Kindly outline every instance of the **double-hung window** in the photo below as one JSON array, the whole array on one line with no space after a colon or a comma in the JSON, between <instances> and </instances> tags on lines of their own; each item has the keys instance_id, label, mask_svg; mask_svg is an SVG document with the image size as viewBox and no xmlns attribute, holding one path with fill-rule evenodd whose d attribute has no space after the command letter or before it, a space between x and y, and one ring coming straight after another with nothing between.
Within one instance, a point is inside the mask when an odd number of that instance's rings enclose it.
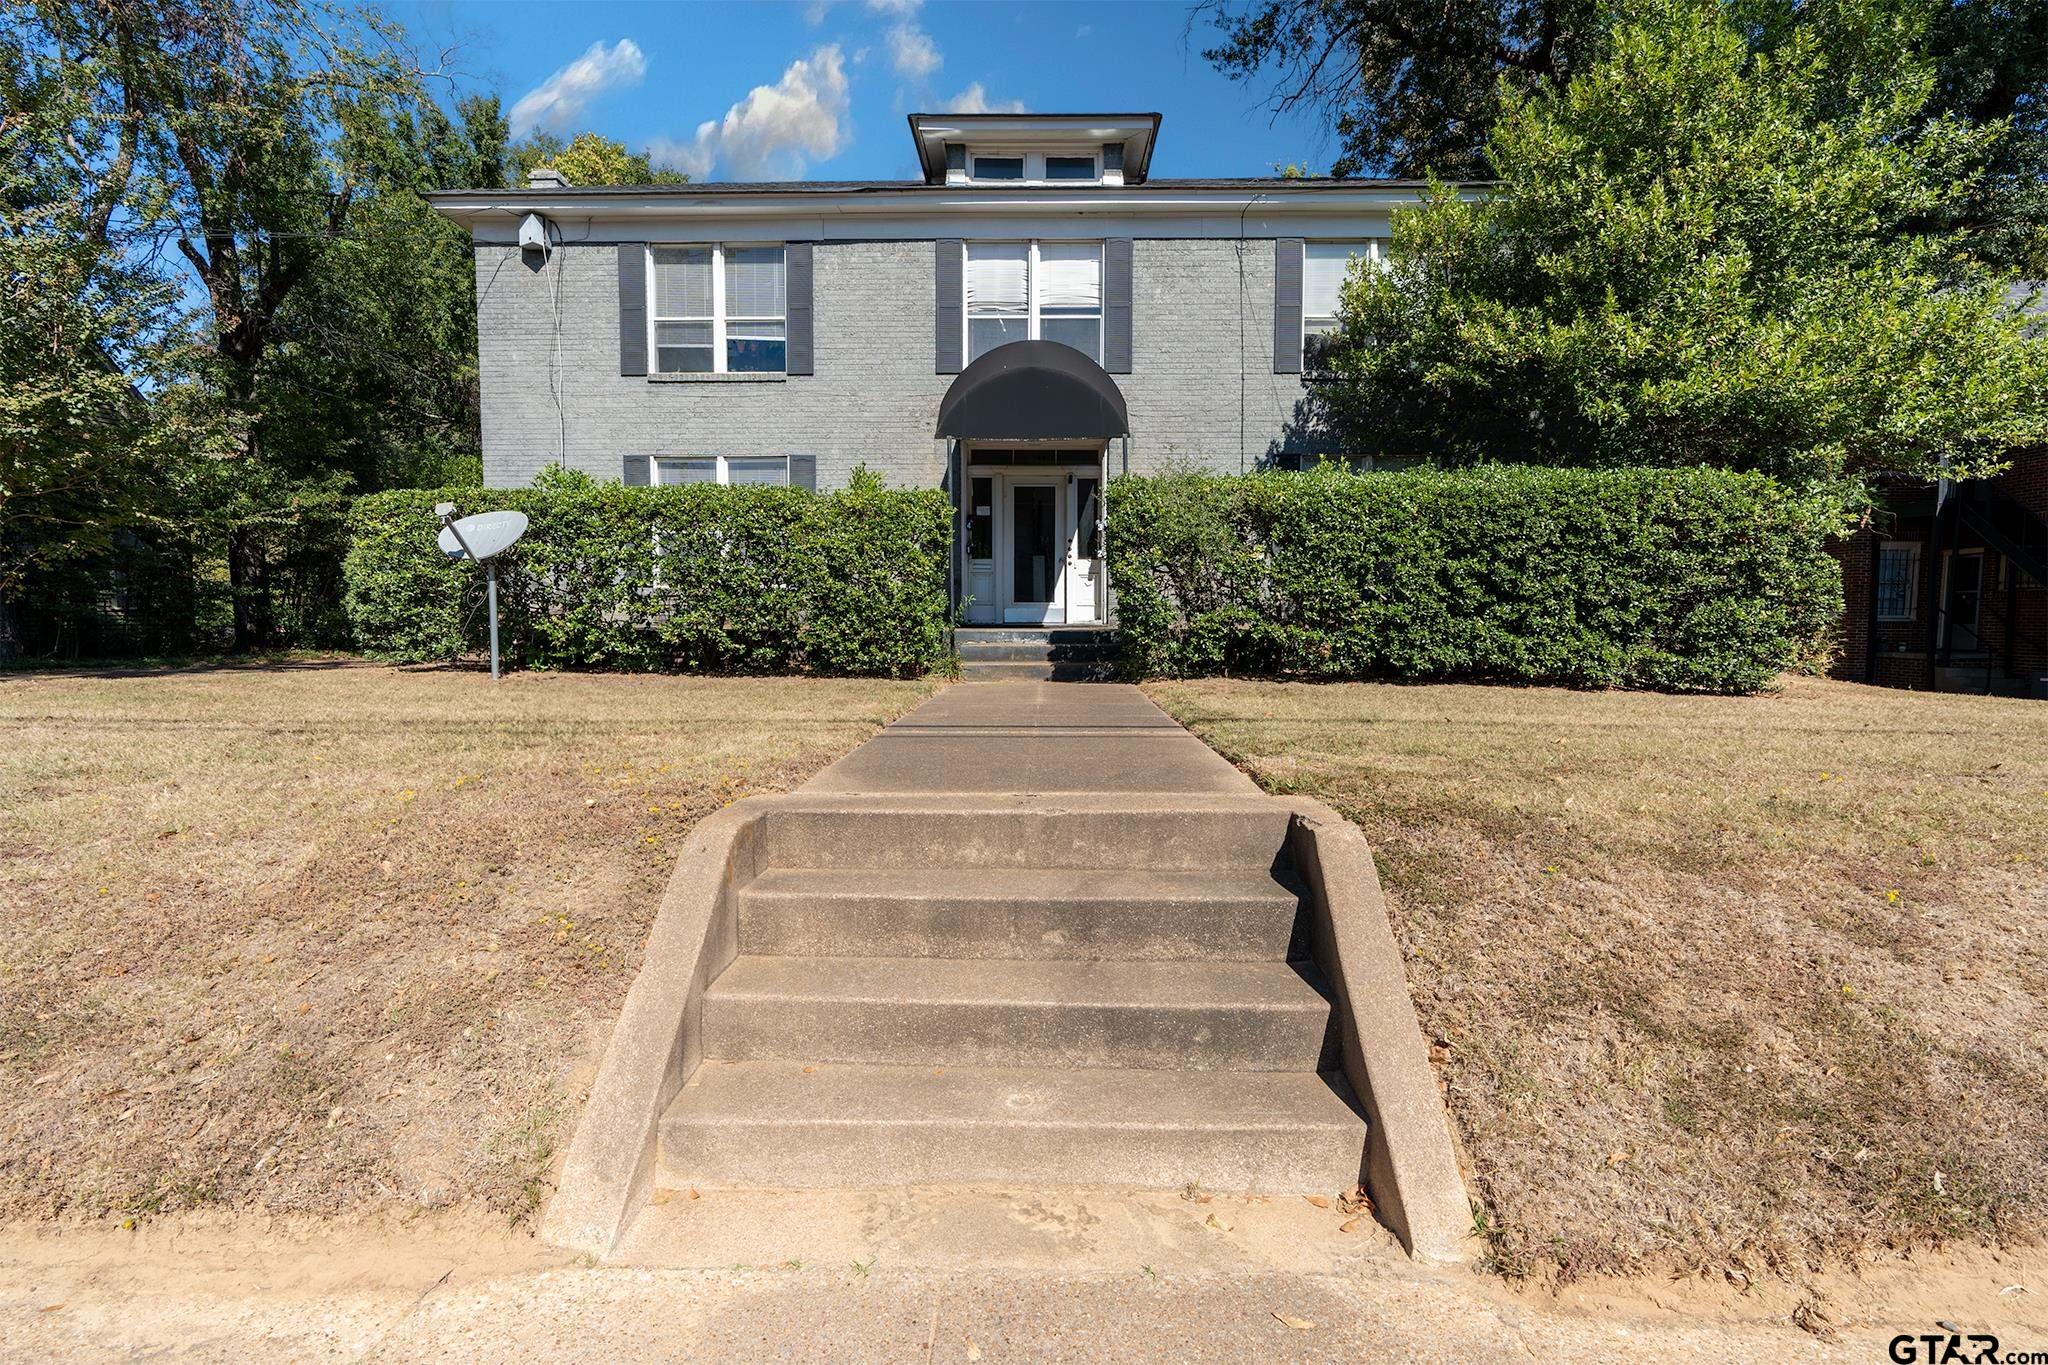
<instances>
[{"instance_id":1,"label":"double-hung window","mask_svg":"<svg viewBox=\"0 0 2048 1365\"><path fill-rule=\"evenodd\" d=\"M1882 542L1878 547L1876 606L1878 619L1888 621L1910 621L1916 618L1919 581L1920 544L1916 542Z\"/></svg>"},{"instance_id":2,"label":"double-hung window","mask_svg":"<svg viewBox=\"0 0 2048 1365\"><path fill-rule=\"evenodd\" d=\"M652 353L657 373L781 373L785 367L786 317L784 251L781 246L711 244L650 247Z\"/></svg>"},{"instance_id":3,"label":"double-hung window","mask_svg":"<svg viewBox=\"0 0 2048 1365\"><path fill-rule=\"evenodd\" d=\"M965 316L967 357L970 362L1010 341L1041 338L1071 346L1100 363L1102 351L1102 249L1100 243L1034 242L971 242L966 245Z\"/></svg>"},{"instance_id":4,"label":"double-hung window","mask_svg":"<svg viewBox=\"0 0 2048 1365\"><path fill-rule=\"evenodd\" d=\"M788 458L783 456L763 457L685 456L681 457L655 457L652 461L653 483L658 486L710 483L733 485L787 486L790 482Z\"/></svg>"}]
</instances>

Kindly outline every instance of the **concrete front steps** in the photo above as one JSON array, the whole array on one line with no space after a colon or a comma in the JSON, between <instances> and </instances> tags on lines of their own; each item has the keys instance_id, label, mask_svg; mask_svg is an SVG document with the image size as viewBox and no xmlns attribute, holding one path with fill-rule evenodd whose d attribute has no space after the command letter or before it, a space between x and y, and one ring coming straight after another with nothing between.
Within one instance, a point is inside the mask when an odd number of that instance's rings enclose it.
<instances>
[{"instance_id":1,"label":"concrete front steps","mask_svg":"<svg viewBox=\"0 0 2048 1365\"><path fill-rule=\"evenodd\" d=\"M660 1119L657 1180L666 1185L831 1187L974 1182L1180 1187L1284 1193L1335 1190L1359 1180L1366 1124L1341 1074L1330 998L1298 928L1303 893L1268 811L1234 802L1226 810L1120 812L978 809L901 812L851 806L778 817L736 902L735 954L701 997L702 1062Z\"/></svg>"},{"instance_id":2,"label":"concrete front steps","mask_svg":"<svg viewBox=\"0 0 2048 1365\"><path fill-rule=\"evenodd\" d=\"M962 627L956 631L956 647L965 681L1098 681L1113 675L1115 630L1110 626L1018 627Z\"/></svg>"}]
</instances>

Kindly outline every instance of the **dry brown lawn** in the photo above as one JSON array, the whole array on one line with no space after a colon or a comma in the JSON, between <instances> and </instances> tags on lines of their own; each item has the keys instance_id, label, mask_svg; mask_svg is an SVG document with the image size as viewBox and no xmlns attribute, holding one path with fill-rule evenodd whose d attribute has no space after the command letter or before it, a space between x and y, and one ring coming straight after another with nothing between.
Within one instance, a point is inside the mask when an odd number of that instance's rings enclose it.
<instances>
[{"instance_id":1,"label":"dry brown lawn","mask_svg":"<svg viewBox=\"0 0 2048 1365\"><path fill-rule=\"evenodd\" d=\"M1740 1280L1876 1249L1955 1239L2038 1240L2048 1204L2048 704L1916 694L1794 677L1774 696L1738 699L1463 686L1297 685L1220 681L1153 685L1150 695L1272 790L1316 795L1355 819L1375 844L1424 1027L1433 1044L1495 1264L1513 1275L1708 1269Z\"/></svg>"},{"instance_id":2,"label":"dry brown lawn","mask_svg":"<svg viewBox=\"0 0 2048 1365\"><path fill-rule=\"evenodd\" d=\"M327 1213L382 1204L480 1201L522 1218L541 1196L550 1154L570 1125L569 1082L615 1017L679 841L701 816L743 795L790 788L929 693L923 682L514 675L495 688L478 672L388 669L343 660L269 666L94 674L73 671L0 675L0 904L0 1215L135 1214L214 1204Z\"/></svg>"}]
</instances>

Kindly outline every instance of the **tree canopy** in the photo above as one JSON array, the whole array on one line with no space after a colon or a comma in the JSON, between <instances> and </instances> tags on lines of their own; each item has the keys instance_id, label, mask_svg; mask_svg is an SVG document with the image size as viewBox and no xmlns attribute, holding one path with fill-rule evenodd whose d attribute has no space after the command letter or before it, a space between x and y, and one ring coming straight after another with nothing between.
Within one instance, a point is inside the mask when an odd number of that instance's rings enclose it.
<instances>
[{"instance_id":1,"label":"tree canopy","mask_svg":"<svg viewBox=\"0 0 2048 1365\"><path fill-rule=\"evenodd\" d=\"M528 172L543 165L556 169L571 186L613 186L687 183L688 177L680 172L655 168L647 154L630 152L624 144L587 130L565 142L550 133L536 133L512 149L514 181L522 184Z\"/></svg>"},{"instance_id":2,"label":"tree canopy","mask_svg":"<svg viewBox=\"0 0 2048 1365\"><path fill-rule=\"evenodd\" d=\"M1980 190L1997 128L1926 111L1938 77L1922 48L1879 7L1838 6L1831 38L1807 24L1764 51L1717 0L1631 0L1596 61L1567 83L1508 96L1488 144L1500 184L1485 196L1439 188L1421 207L1395 216L1391 267L1354 270L1343 294L1340 334L1321 359L1315 414L1341 446L1428 453L1442 459L1657 465L1716 464L1810 482L1881 469L1964 477L1994 471L2015 447L2048 440L2048 344L2028 334L2008 297L2009 279L1973 259L1955 209Z\"/></svg>"},{"instance_id":3,"label":"tree canopy","mask_svg":"<svg viewBox=\"0 0 2048 1365\"><path fill-rule=\"evenodd\" d=\"M1489 179L1498 169L1487 148L1494 126L1514 102L1540 87L1569 81L1601 58L1612 26L1628 9L1599 0L1225 0L1198 0L1194 14L1219 36L1202 55L1227 76L1264 87L1269 108L1318 114L1337 142L1331 174ZM1934 74L1920 119L1947 118L2003 132L1982 146L1984 161L1973 192L1949 205L1978 255L2039 276L2048 275L2048 0L1889 0L1867 6L1796 0L1725 0L1727 20L1754 51L1765 52L1803 32L1837 47L1842 73L1867 60L1880 69L1896 36L1909 33Z\"/></svg>"}]
</instances>

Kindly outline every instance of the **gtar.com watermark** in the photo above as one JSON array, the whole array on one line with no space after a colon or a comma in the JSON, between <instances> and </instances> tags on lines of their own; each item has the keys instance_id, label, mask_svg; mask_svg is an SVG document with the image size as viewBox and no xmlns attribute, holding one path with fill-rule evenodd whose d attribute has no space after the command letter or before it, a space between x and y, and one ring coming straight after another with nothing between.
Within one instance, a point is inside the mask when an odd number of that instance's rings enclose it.
<instances>
[{"instance_id":1,"label":"gtar.com watermark","mask_svg":"<svg viewBox=\"0 0 2048 1365\"><path fill-rule=\"evenodd\" d=\"M1898 1365L2048 1365L2048 1347L2037 1349L2007 1349L1995 1334L1967 1332L1941 1324L1937 1330L1920 1333L1902 1333L1890 1339L1887 1358Z\"/></svg>"}]
</instances>

